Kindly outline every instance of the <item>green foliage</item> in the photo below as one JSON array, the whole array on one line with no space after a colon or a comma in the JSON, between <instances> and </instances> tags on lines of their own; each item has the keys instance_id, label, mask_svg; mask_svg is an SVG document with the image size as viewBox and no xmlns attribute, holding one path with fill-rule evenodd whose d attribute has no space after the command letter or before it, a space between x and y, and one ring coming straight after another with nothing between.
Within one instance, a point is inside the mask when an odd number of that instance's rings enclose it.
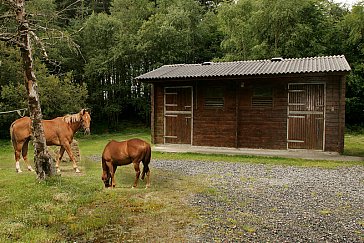
<instances>
[{"instance_id":1,"label":"green foliage","mask_svg":"<svg viewBox=\"0 0 364 243\"><path fill-rule=\"evenodd\" d=\"M38 87L41 97L42 109L44 118L51 118L72 112L79 111L80 107L85 107L85 103L87 96L87 90L85 85L74 84L72 76L64 74L57 76L49 74L55 71L56 64L51 60L46 59L44 53L44 47L48 53L52 53L52 49L58 42L67 38L66 30L61 30L56 21L58 15L52 2L44 0L37 0L25 3L29 26L38 38L31 39L35 74L38 80ZM24 86L24 72L19 49L11 46L17 38L13 38L13 42L6 43L2 42L0 52L0 82L1 86L0 91L0 111L14 110L28 107L28 101ZM10 11L4 13L1 11L5 16L1 16L0 28L3 35L8 36L12 33L15 37L18 31L14 13ZM0 117L0 129L1 137L7 137L9 127L12 121L20 117L15 114L2 114ZM46 70L46 64L50 69ZM39 60L43 60L42 64Z\"/></svg>"},{"instance_id":2,"label":"green foliage","mask_svg":"<svg viewBox=\"0 0 364 243\"><path fill-rule=\"evenodd\" d=\"M212 61L211 60L220 58L224 55L221 49L221 43L223 39L223 35L219 28L218 20L216 14L210 11L204 14L203 18L199 24L198 29L198 34L197 32L198 37L201 41L199 48L198 47L197 52L200 56L198 60L196 62Z\"/></svg>"},{"instance_id":3,"label":"green foliage","mask_svg":"<svg viewBox=\"0 0 364 243\"><path fill-rule=\"evenodd\" d=\"M61 80L54 76L50 75L45 77L40 83L40 93L42 105L43 112L46 117L51 118L62 115L71 113L75 113L86 107L86 101L88 94L86 84L81 85L72 83L69 77L65 77ZM61 89L58 87L62 87Z\"/></svg>"},{"instance_id":4,"label":"green foliage","mask_svg":"<svg viewBox=\"0 0 364 243\"><path fill-rule=\"evenodd\" d=\"M81 85L71 82L70 74L61 78L49 74L44 64L42 64L38 61L36 61L35 68L36 77L37 77L43 116L46 119L51 119L58 116L62 116L66 114L78 112L81 108L85 108L88 95L86 84ZM19 109L28 107L28 102L26 94L26 90L23 81L23 77L19 75L18 80L10 79L7 84L1 85L0 102L1 111L6 111ZM4 114L0 116L0 127L1 139L9 136L9 130L10 124L20 116L14 112L9 114ZM8 62L15 56L17 56L17 52L15 52L10 55L6 63L13 63L13 69L9 69L15 74L21 74L21 67L19 59L13 59L13 62ZM18 75L14 75L15 78Z\"/></svg>"},{"instance_id":5,"label":"green foliage","mask_svg":"<svg viewBox=\"0 0 364 243\"><path fill-rule=\"evenodd\" d=\"M23 82L23 74L21 70L22 66L20 61L21 59L19 50L8 45L4 42L0 42L0 92L2 86L11 83Z\"/></svg>"},{"instance_id":6,"label":"green foliage","mask_svg":"<svg viewBox=\"0 0 364 243\"><path fill-rule=\"evenodd\" d=\"M136 74L128 69L134 65L133 59L136 58L132 51L128 47L132 47L128 41L123 39L121 32L123 28L123 24L114 17L104 14L91 15L84 25L80 37L81 48L85 50L84 57L86 61L84 68L84 75L87 76L87 82L90 94L88 101L92 109L98 111L95 115L95 121L101 121L105 122L111 126L115 126L120 118L124 117L128 108L134 101L140 97L140 93L133 92L135 89L139 91L144 90L144 86L136 83L133 79ZM147 96L144 96L144 103L148 102ZM126 46L122 46L121 43L126 43ZM135 72L139 69L135 66ZM146 105L143 105L144 110Z\"/></svg>"},{"instance_id":7,"label":"green foliage","mask_svg":"<svg viewBox=\"0 0 364 243\"><path fill-rule=\"evenodd\" d=\"M241 60L247 60L253 56L252 52L255 45L253 35L254 37L253 15L257 5L255 1L247 0L242 0L235 5L227 2L223 3L219 9L217 16L218 16L219 26L220 30L224 33L224 39L221 44L226 54L223 59L228 61Z\"/></svg>"},{"instance_id":8,"label":"green foliage","mask_svg":"<svg viewBox=\"0 0 364 243\"><path fill-rule=\"evenodd\" d=\"M355 125L353 124L364 126L364 27L363 23L364 19L364 2L360 2L353 6L352 11L344 16L343 22L340 22L341 31L344 36L344 49L352 68L352 71L348 78L347 82L346 103L346 121L348 124Z\"/></svg>"},{"instance_id":9,"label":"green foliage","mask_svg":"<svg viewBox=\"0 0 364 243\"><path fill-rule=\"evenodd\" d=\"M327 2L314 0L304 1L297 0L293 1L275 0L271 1L263 0L259 1L247 0L240 0L237 4L225 3L220 6L218 13L219 21L219 25L225 37L222 43L222 47L226 54L223 60L241 60L276 57L278 56L287 57L299 57L331 54L326 52L331 40L327 29L332 28L335 24L332 19L337 19L341 12L330 11L333 6L338 6Z\"/></svg>"},{"instance_id":10,"label":"green foliage","mask_svg":"<svg viewBox=\"0 0 364 243\"><path fill-rule=\"evenodd\" d=\"M146 21L144 23L138 32L140 41L139 48L148 58L157 67L163 64L183 63L200 61L197 53L196 50L200 45L202 36L200 35L199 28L199 24L202 17L201 13L202 9L196 2L192 0L186 1L174 1L171 3L164 3L164 8L160 9Z\"/></svg>"},{"instance_id":11,"label":"green foliage","mask_svg":"<svg viewBox=\"0 0 364 243\"><path fill-rule=\"evenodd\" d=\"M3 86L1 92L1 98L5 104L1 106L4 109L9 109L26 108L27 106L26 93L26 89L24 85L24 84L19 83L15 84L11 83Z\"/></svg>"},{"instance_id":12,"label":"green foliage","mask_svg":"<svg viewBox=\"0 0 364 243\"><path fill-rule=\"evenodd\" d=\"M351 61L358 62L362 62L364 55L364 27L363 23L364 19L364 1L355 5L354 5L351 12L344 16L344 18L340 25L345 36L344 45L347 49L347 51L351 50L349 57Z\"/></svg>"},{"instance_id":13,"label":"green foliage","mask_svg":"<svg viewBox=\"0 0 364 243\"><path fill-rule=\"evenodd\" d=\"M60 17L59 20L61 25L65 25L65 26L69 25L72 20L78 18L83 19L94 13L109 13L112 2L111 0L93 1L95 0L83 0L79 1L69 0L54 0L54 2L57 12Z\"/></svg>"},{"instance_id":14,"label":"green foliage","mask_svg":"<svg viewBox=\"0 0 364 243\"><path fill-rule=\"evenodd\" d=\"M358 63L353 65L352 66L352 72L349 76L347 82L346 106L346 122L349 124L354 124L364 126L364 63Z\"/></svg>"},{"instance_id":15,"label":"green foliage","mask_svg":"<svg viewBox=\"0 0 364 243\"><path fill-rule=\"evenodd\" d=\"M86 85L80 85L72 83L68 75L60 80L59 78L53 75L49 75L44 65L38 63L36 70L39 85L40 98L42 106L42 111L44 118L52 118L70 113L78 112L81 108L85 108L86 104L85 102L87 98L87 90ZM1 98L6 105L4 105L4 109L14 109L27 107L26 90L23 83L17 83L15 84L11 83L2 87Z\"/></svg>"},{"instance_id":16,"label":"green foliage","mask_svg":"<svg viewBox=\"0 0 364 243\"><path fill-rule=\"evenodd\" d=\"M57 85L56 78L67 91L67 83L80 84L79 88L86 84L88 91L87 106L97 111L92 118L95 123L106 123L108 127L116 128L118 121L131 118L149 122L149 86L137 83L134 78L139 75L165 64L182 63L200 63L206 61L228 61L270 58L280 56L285 58L345 54L352 68L347 84L347 95L346 121L348 125L362 124L363 120L364 45L363 32L364 11L363 2L359 1L350 9L328 0L251 0L227 1L215 0L211 1L197 0L129 0L81 1L57 0L50 2L46 0L27 1L31 19L30 23L42 40L49 54L51 61L44 61L50 75L47 79L53 86ZM22 83L21 65L16 54L17 50L2 43L0 54L0 85ZM2 29L16 31L16 21L0 22ZM44 107L45 113L54 114L59 113L62 109L52 111ZM36 57L40 57L40 46L36 45L34 53ZM12 106L13 101L7 100L8 104L1 100L3 106ZM0 13L7 13L6 5L0 8ZM63 110L74 109L68 105ZM61 93L54 96L68 97ZM49 109L56 105L50 104ZM49 87L44 90L52 91Z\"/></svg>"}]
</instances>

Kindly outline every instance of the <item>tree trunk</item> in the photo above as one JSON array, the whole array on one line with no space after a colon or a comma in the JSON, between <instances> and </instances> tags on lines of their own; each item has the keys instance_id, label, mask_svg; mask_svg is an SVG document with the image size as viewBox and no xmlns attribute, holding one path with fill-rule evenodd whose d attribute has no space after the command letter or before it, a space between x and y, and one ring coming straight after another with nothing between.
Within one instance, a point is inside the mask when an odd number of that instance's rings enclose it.
<instances>
[{"instance_id":1,"label":"tree trunk","mask_svg":"<svg viewBox=\"0 0 364 243\"><path fill-rule=\"evenodd\" d=\"M24 67L25 84L28 94L28 102L31 121L32 119L32 129L34 149L35 150L34 157L35 166L38 179L43 180L55 174L55 164L54 160L50 155L47 149L42 122L42 115L36 79L33 68L33 61L31 43L29 35L29 26L26 17L24 4L24 0L16 0L16 16L19 26L19 32L21 47L20 49Z\"/></svg>"}]
</instances>

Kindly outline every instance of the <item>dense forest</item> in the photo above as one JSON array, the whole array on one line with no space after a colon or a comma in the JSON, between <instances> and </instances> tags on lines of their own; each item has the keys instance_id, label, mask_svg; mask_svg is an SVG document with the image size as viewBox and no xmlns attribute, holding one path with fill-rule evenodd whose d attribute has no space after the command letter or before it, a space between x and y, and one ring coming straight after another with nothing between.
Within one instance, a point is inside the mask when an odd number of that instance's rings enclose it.
<instances>
[{"instance_id":1,"label":"dense forest","mask_svg":"<svg viewBox=\"0 0 364 243\"><path fill-rule=\"evenodd\" d=\"M347 78L346 123L350 126L364 126L364 1L359 1L351 7L335 3L330 0L217 0L211 1L199 0L32 0L26 1L29 23L32 29L39 37L39 41L33 41L35 67L44 118L50 118L76 112L85 107L92 109L93 126L103 131L116 129L122 120L136 120L149 124L149 86L135 81L137 76L165 64L184 63L201 63L205 61L228 61L262 59L268 59L274 57L293 58L328 55L345 55L353 70ZM27 103L22 66L19 50L8 41L0 42L0 112L19 109L27 107ZM0 36L17 30L16 21L8 18L11 14L7 6L0 1ZM20 115L16 113L0 114L0 126L1 138L8 135L9 124ZM45 49L49 58L44 58L42 54Z\"/></svg>"}]
</instances>

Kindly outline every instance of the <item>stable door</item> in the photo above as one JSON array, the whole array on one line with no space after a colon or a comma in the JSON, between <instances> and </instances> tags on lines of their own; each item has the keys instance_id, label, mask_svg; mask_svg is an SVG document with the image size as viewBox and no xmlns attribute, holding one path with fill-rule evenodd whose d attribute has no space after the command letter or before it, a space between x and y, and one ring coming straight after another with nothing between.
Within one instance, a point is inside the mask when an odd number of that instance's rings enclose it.
<instances>
[{"instance_id":1,"label":"stable door","mask_svg":"<svg viewBox=\"0 0 364 243\"><path fill-rule=\"evenodd\" d=\"M192 144L192 128L193 112L192 114L193 109L192 105L193 93L192 87L188 86L181 87L166 87L164 90L164 144Z\"/></svg>"},{"instance_id":2,"label":"stable door","mask_svg":"<svg viewBox=\"0 0 364 243\"><path fill-rule=\"evenodd\" d=\"M325 126L325 84L321 83L292 83L288 85L288 97L287 140L287 149L301 149L324 150L324 140L325 134L324 130Z\"/></svg>"}]
</instances>

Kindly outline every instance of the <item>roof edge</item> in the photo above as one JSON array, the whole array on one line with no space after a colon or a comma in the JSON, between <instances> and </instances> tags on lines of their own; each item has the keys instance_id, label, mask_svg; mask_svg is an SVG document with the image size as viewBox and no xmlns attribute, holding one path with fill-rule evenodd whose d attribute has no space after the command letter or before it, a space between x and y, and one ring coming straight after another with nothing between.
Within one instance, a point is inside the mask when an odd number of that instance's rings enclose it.
<instances>
[{"instance_id":1,"label":"roof edge","mask_svg":"<svg viewBox=\"0 0 364 243\"><path fill-rule=\"evenodd\" d=\"M299 58L278 58L257 60L253 60L226 62L208 62L209 65L199 64L175 64L165 65L134 78L141 81L157 80L171 80L169 79L183 80L191 78L208 78L236 76L238 77L251 76L262 76L281 75L296 74L319 73L348 73L352 70L344 55L335 55L333 56L323 56Z\"/></svg>"}]
</instances>

